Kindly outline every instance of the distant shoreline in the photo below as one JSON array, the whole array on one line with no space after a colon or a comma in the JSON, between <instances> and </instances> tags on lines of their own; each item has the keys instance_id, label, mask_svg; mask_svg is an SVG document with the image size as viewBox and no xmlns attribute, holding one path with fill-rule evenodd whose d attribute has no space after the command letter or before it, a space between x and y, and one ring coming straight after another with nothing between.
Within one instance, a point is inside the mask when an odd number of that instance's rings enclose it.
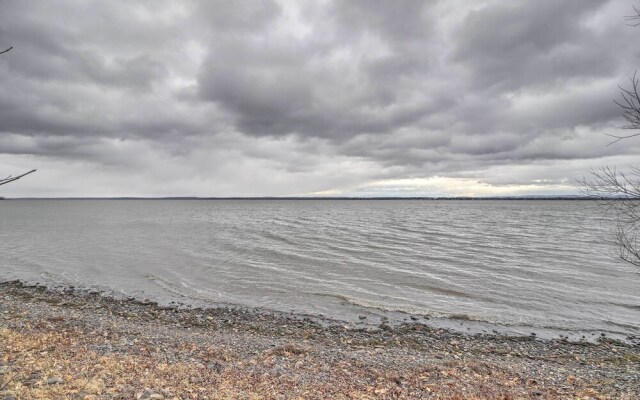
<instances>
[{"instance_id":1,"label":"distant shoreline","mask_svg":"<svg viewBox=\"0 0 640 400\"><path fill-rule=\"evenodd\" d=\"M506 200L525 201L588 201L611 200L620 200L624 201L637 199L629 199L610 197L602 197L596 198L584 196L533 196L521 197L517 196L495 197L197 197L193 196L177 197L128 197L22 197L8 198L0 197L0 200L215 200L289 200L307 200L316 201L320 200L341 201L368 201L372 200L397 201L403 200L442 201L502 201Z\"/></svg>"}]
</instances>

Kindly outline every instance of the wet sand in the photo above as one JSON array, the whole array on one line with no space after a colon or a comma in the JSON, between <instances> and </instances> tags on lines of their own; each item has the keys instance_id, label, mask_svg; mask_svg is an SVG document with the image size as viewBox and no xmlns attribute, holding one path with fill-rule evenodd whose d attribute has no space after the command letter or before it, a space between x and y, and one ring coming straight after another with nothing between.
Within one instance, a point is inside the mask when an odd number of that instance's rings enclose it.
<instances>
[{"instance_id":1,"label":"wet sand","mask_svg":"<svg viewBox=\"0 0 640 400\"><path fill-rule=\"evenodd\" d=\"M100 294L63 289L50 289L12 282L0 284L0 399L321 399L325 398L490 399L554 399L559 398L640 399L640 346L604 338L597 343L541 340L535 337L515 337L462 334L428 326L428 321L397 326L382 325L366 328L296 315L237 307L225 307L206 310L159 306L155 303L106 297Z\"/></svg>"}]
</instances>

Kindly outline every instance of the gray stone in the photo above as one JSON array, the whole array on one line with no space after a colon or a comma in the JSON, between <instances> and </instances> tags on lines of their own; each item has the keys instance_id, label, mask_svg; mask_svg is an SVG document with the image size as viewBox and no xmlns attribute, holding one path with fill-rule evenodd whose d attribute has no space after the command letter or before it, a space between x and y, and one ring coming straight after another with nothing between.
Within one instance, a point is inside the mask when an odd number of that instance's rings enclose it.
<instances>
[{"instance_id":1,"label":"gray stone","mask_svg":"<svg viewBox=\"0 0 640 400\"><path fill-rule=\"evenodd\" d=\"M222 363L218 362L211 362L206 365L206 368L210 370L219 373L223 372L224 368L224 366Z\"/></svg>"},{"instance_id":2,"label":"gray stone","mask_svg":"<svg viewBox=\"0 0 640 400\"><path fill-rule=\"evenodd\" d=\"M63 383L63 379L60 377L50 377L52 378L48 378L44 383L47 385L50 385L59 384Z\"/></svg>"}]
</instances>

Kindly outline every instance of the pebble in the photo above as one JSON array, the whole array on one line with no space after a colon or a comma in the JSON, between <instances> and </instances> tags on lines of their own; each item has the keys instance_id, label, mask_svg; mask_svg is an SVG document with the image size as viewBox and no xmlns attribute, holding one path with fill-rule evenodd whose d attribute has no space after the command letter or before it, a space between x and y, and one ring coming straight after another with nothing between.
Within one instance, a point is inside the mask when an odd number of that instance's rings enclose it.
<instances>
[{"instance_id":1,"label":"pebble","mask_svg":"<svg viewBox=\"0 0 640 400\"><path fill-rule=\"evenodd\" d=\"M152 390L147 388L137 395L136 394L136 399L139 400L162 400L165 398L163 395Z\"/></svg>"},{"instance_id":2,"label":"pebble","mask_svg":"<svg viewBox=\"0 0 640 400\"><path fill-rule=\"evenodd\" d=\"M224 366L222 363L218 362L211 362L206 365L207 369L208 369L215 372L220 373L224 370Z\"/></svg>"},{"instance_id":3,"label":"pebble","mask_svg":"<svg viewBox=\"0 0 640 400\"><path fill-rule=\"evenodd\" d=\"M60 377L53 377L48 379L43 382L47 385L50 385L59 384L63 383L63 379Z\"/></svg>"},{"instance_id":4,"label":"pebble","mask_svg":"<svg viewBox=\"0 0 640 400\"><path fill-rule=\"evenodd\" d=\"M469 336L454 334L444 329L430 328L419 324L428 334L415 332L414 324L391 326L386 322L380 326L372 324L354 324L349 331L341 329L343 323L336 323L327 328L302 320L285 320L277 314L252 314L246 317L233 316L239 330L228 330L224 340L210 344L210 333L198 333L181 332L187 340L195 338L200 350L215 349L218 345L240 350L239 360L243 361L262 358L255 356L275 341L272 347L285 344L285 332L298 333L309 340L312 357L303 356L275 357L274 363L266 364L241 362L226 358L226 352L221 354L194 351L183 357L174 351L156 352L151 349L163 344L163 340L175 340L172 335L174 322L189 326L194 316L200 316L203 321L222 320L229 317L220 311L213 309L211 316L200 312L180 311L178 317L168 313L152 329L162 328L160 332L153 331L142 333L136 343L134 333L120 333L121 337L108 334L108 341L98 340L88 348L115 355L149 351L162 362L188 361L195 369L190 371L186 383L181 376L179 382L189 387L206 382L209 387L209 379L198 379L200 372L206 378L214 371L219 373L225 369L258 374L276 374L283 377L290 373L302 383L311 379L330 380L337 368L350 374L375 362L375 366L384 370L381 380L392 379L387 374L399 369L405 369L406 362L430 365L424 372L425 382L445 385L449 378L439 373L437 369L460 371L469 376L477 371L485 379L495 363L499 363L497 368L525 377L545 378L534 384L519 382L512 390L530 398L547 398L555 387L566 396L570 391L592 387L613 399L634 390L629 384L637 374L636 364L632 362L638 354L637 348L616 344L604 339L600 345L580 346L558 341L495 337L480 334ZM172 391L181 390L167 383L171 391L130 386L118 389L119 398L146 400L162 399L171 400L178 398ZM119 302L114 305L106 301L101 306L109 311L112 307L138 320L139 310L151 307ZM81 311L95 326L95 336L110 329L103 320L101 308L94 312ZM54 385L62 382L62 378L50 377L46 374L21 378L21 383L34 382L35 390L42 384ZM4 301L0 290L0 321L5 308L14 307L12 302L39 311L38 302L23 304L6 294ZM410 380L400 376L391 391L414 390L412 376ZM265 332L256 343L251 335L240 330L247 322ZM337 343L335 347L315 346L315 339L317 335L331 343ZM13 375L15 366L2 365L7 362L0 359L0 372ZM346 359L355 362L353 367L345 369L334 361ZM419 346L404 348L404 337ZM17 400L5 392L0 395L0 400ZM23 322L16 319L9 322L22 330ZM73 379L60 371L55 371L68 383ZM26 321L37 321L30 313L21 318ZM357 343L357 349L345 348L344 343ZM611 354L615 351L622 356L610 362ZM52 323L64 325L70 322L51 319ZM85 400L98 400L99 396L87 395ZM318 367L316 376L306 371ZM210 357L224 357L224 364ZM50 357L51 353L37 352L42 357ZM77 308L71 307L70 315L75 315ZM49 390L60 390L66 388L52 386ZM415 399L426 393L415 392ZM394 397L397 392L388 392L388 397ZM379 318L371 314L371 322ZM135 343L141 349L132 349ZM130 327L135 321L122 326ZM283 387L287 394L293 393ZM283 394L279 398L290 398ZM97 393L87 390L83 393ZM299 339L291 339L295 344ZM201 371L205 366L209 371Z\"/></svg>"}]
</instances>

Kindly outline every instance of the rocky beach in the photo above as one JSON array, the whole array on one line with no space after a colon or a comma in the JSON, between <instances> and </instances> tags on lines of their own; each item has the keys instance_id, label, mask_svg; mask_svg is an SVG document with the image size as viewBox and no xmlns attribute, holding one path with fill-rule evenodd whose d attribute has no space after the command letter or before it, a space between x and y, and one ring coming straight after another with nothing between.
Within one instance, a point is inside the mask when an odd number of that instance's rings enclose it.
<instances>
[{"instance_id":1,"label":"rocky beach","mask_svg":"<svg viewBox=\"0 0 640 400\"><path fill-rule=\"evenodd\" d=\"M105 296L101 293L25 285L19 282L0 283L0 399L320 399L324 398L488 399L634 399L640 398L640 346L636 343L623 343L603 338L596 343L540 340L535 337L509 337L490 335L464 335L416 322L395 326L384 323L376 327L361 328L334 321L256 309L233 307L202 309L160 306L154 302Z\"/></svg>"}]
</instances>

